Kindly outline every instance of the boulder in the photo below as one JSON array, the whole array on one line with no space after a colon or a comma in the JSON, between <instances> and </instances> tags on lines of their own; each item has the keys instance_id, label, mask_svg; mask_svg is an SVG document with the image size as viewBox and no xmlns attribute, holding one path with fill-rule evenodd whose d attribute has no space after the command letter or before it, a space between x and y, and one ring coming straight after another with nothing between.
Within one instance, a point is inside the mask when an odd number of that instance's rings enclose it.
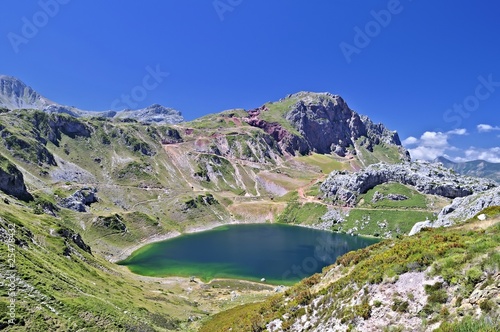
<instances>
[{"instance_id":1,"label":"boulder","mask_svg":"<svg viewBox=\"0 0 500 332\"><path fill-rule=\"evenodd\" d=\"M89 187L87 188L83 188L78 190L69 197L61 200L59 204L63 207L79 212L87 212L87 207L94 203L98 201L97 194L96 196L97 190L96 188Z\"/></svg>"}]
</instances>

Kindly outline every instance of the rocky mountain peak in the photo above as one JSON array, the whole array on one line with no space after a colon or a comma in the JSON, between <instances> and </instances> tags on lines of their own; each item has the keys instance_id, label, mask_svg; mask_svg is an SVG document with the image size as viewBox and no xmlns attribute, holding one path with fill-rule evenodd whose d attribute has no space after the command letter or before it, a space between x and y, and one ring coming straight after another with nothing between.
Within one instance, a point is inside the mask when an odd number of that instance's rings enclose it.
<instances>
[{"instance_id":1,"label":"rocky mountain peak","mask_svg":"<svg viewBox=\"0 0 500 332\"><path fill-rule=\"evenodd\" d=\"M146 108L137 110L126 110L118 112L115 116L117 118L127 118L134 119L140 122L149 123L163 123L176 124L185 121L180 111L157 104L154 104Z\"/></svg>"},{"instance_id":2,"label":"rocky mountain peak","mask_svg":"<svg viewBox=\"0 0 500 332\"><path fill-rule=\"evenodd\" d=\"M300 135L308 146L310 151L321 153L334 153L340 156L345 156L349 154L357 154L359 147L363 147L372 153L374 146L383 144L397 147L402 160L409 161L409 154L402 146L397 132L388 130L383 124L375 124L366 116L360 115L351 109L341 96L326 92L318 93L302 91L288 96L273 104L281 104L283 109L283 116L286 120Z\"/></svg>"},{"instance_id":3,"label":"rocky mountain peak","mask_svg":"<svg viewBox=\"0 0 500 332\"><path fill-rule=\"evenodd\" d=\"M354 141L359 137L366 136L367 132L358 114L350 109L341 97L318 94L298 94L299 99L285 115L286 120L302 135L313 149L319 153L327 153L334 152L339 155L344 156L347 152L347 148L354 145Z\"/></svg>"},{"instance_id":4,"label":"rocky mountain peak","mask_svg":"<svg viewBox=\"0 0 500 332\"><path fill-rule=\"evenodd\" d=\"M299 99L304 101L305 102L314 102L323 101L327 100L330 101L334 100L340 103L345 103L345 102L340 95L333 94L329 92L317 92L301 91L296 93L287 95L286 97L281 99L280 102L289 99Z\"/></svg>"},{"instance_id":5,"label":"rocky mountain peak","mask_svg":"<svg viewBox=\"0 0 500 332\"><path fill-rule=\"evenodd\" d=\"M176 124L184 121L184 119L179 111L158 104L154 104L146 108L137 110L125 110L116 112L111 110L101 112L81 110L71 106L67 106L56 103L44 97L15 77L4 75L0 75L0 107L6 108L11 110L18 109L32 109L41 110L48 113L54 113L59 114L61 113L68 114L74 117L102 117L126 119L133 119L137 121L147 123Z\"/></svg>"},{"instance_id":6,"label":"rocky mountain peak","mask_svg":"<svg viewBox=\"0 0 500 332\"><path fill-rule=\"evenodd\" d=\"M10 109L30 108L39 109L47 106L54 103L39 94L20 80L14 77L5 75L0 75L0 106Z\"/></svg>"}]
</instances>

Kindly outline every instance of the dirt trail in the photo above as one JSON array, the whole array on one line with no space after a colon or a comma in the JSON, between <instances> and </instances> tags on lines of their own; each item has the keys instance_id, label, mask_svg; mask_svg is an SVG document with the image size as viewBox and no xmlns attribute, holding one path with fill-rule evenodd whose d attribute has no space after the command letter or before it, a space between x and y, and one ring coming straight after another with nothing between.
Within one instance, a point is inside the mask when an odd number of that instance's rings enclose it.
<instances>
[{"instance_id":1,"label":"dirt trail","mask_svg":"<svg viewBox=\"0 0 500 332\"><path fill-rule=\"evenodd\" d=\"M297 189L298 195L301 202L313 203L325 205L329 205L314 196L306 196L305 191L305 190L309 188L317 182L319 181L323 181L326 177L328 175L322 175L321 177L313 179L307 184Z\"/></svg>"}]
</instances>

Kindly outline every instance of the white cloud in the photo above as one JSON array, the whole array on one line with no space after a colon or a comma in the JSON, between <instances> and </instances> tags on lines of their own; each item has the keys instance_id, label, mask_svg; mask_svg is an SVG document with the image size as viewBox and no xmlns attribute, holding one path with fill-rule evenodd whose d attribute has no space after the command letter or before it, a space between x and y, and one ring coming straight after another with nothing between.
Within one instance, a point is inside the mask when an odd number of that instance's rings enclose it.
<instances>
[{"instance_id":1,"label":"white cloud","mask_svg":"<svg viewBox=\"0 0 500 332\"><path fill-rule=\"evenodd\" d=\"M483 160L495 163L500 163L500 147L496 147L485 149L478 148L474 147L470 147L464 152L465 156L464 160Z\"/></svg>"},{"instance_id":2,"label":"white cloud","mask_svg":"<svg viewBox=\"0 0 500 332\"><path fill-rule=\"evenodd\" d=\"M419 146L417 147L409 150L412 160L433 160L440 156L444 154L445 149L425 146Z\"/></svg>"},{"instance_id":3,"label":"white cloud","mask_svg":"<svg viewBox=\"0 0 500 332\"><path fill-rule=\"evenodd\" d=\"M494 131L500 130L500 127L496 126L492 126L488 124L480 124L476 126L479 133L489 132Z\"/></svg>"},{"instance_id":4,"label":"white cloud","mask_svg":"<svg viewBox=\"0 0 500 332\"><path fill-rule=\"evenodd\" d=\"M453 135L467 135L468 133L466 129L461 128L459 129L455 129L444 133L442 132L436 132L428 131L423 133L419 139L411 136L403 141L403 145L417 145L416 147L408 149L413 160L421 159L424 160L432 160L440 156L446 155L446 151L456 151L457 148L449 144L448 139Z\"/></svg>"},{"instance_id":5,"label":"white cloud","mask_svg":"<svg viewBox=\"0 0 500 332\"><path fill-rule=\"evenodd\" d=\"M409 137L402 141L402 144L405 145L413 145L418 143L419 141L418 139L412 136Z\"/></svg>"},{"instance_id":6,"label":"white cloud","mask_svg":"<svg viewBox=\"0 0 500 332\"><path fill-rule=\"evenodd\" d=\"M468 135L468 134L467 130L463 128L458 128L460 129L455 129L447 132L447 134L452 135L458 135L462 136L464 135Z\"/></svg>"},{"instance_id":7,"label":"white cloud","mask_svg":"<svg viewBox=\"0 0 500 332\"><path fill-rule=\"evenodd\" d=\"M444 147L448 146L448 136L446 133L436 132L426 132L421 136L419 145L423 146L436 148L440 147Z\"/></svg>"}]
</instances>

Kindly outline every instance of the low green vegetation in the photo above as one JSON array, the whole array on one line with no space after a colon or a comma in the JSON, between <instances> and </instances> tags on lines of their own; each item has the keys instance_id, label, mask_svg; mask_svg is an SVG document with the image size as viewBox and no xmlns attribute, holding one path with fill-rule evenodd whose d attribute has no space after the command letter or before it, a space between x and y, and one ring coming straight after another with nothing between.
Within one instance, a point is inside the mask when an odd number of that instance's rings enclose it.
<instances>
[{"instance_id":1,"label":"low green vegetation","mask_svg":"<svg viewBox=\"0 0 500 332\"><path fill-rule=\"evenodd\" d=\"M360 195L359 200L358 207L393 209L420 209L424 210L428 209L427 197L410 187L397 183L385 183L377 186L369 190L366 194ZM390 195L398 195L402 197L400 200L394 199L389 199ZM377 196L382 197L377 200Z\"/></svg>"},{"instance_id":2,"label":"low green vegetation","mask_svg":"<svg viewBox=\"0 0 500 332\"><path fill-rule=\"evenodd\" d=\"M494 218L498 216L500 216L500 206L491 206L486 208L476 215L472 220L477 219L477 216L484 214L489 218Z\"/></svg>"},{"instance_id":3,"label":"low green vegetation","mask_svg":"<svg viewBox=\"0 0 500 332\"><path fill-rule=\"evenodd\" d=\"M194 128L200 130L205 130L210 129L214 130L219 129L233 129L239 126L249 126L240 119L248 116L246 111L242 109L232 109L234 110L229 110L218 113L210 114L204 116L192 121L186 123L186 126Z\"/></svg>"},{"instance_id":4,"label":"low green vegetation","mask_svg":"<svg viewBox=\"0 0 500 332\"><path fill-rule=\"evenodd\" d=\"M373 146L373 151L368 150L364 145L364 141L368 138L364 137L359 137L355 143L358 153L357 157L361 162L364 167L373 164L380 162L394 163L398 163L402 161L401 152L397 146L393 146L382 143Z\"/></svg>"},{"instance_id":5,"label":"low green vegetation","mask_svg":"<svg viewBox=\"0 0 500 332\"><path fill-rule=\"evenodd\" d=\"M200 331L207 332L233 329L243 331L261 331L265 325L276 319L281 319L285 328L294 323L298 312L302 314L315 308L317 317L321 319L338 318L341 323L355 327L358 317L369 318L371 311L370 293L366 291L366 286L380 284L407 272L421 272L430 269L430 276L443 276L447 287L442 282L427 286L425 290L428 296L427 303L420 315L431 322L444 322L440 331L494 331L498 323L498 317L490 316L492 299L483 299L487 304L481 305L481 311L484 318L477 320L466 318L459 322L459 314L450 305L451 296L466 298L481 280L491 278L500 271L500 261L498 251L500 240L500 223L481 231L470 231L457 228L453 229L427 229L413 237L403 237L397 240L387 240L363 249L348 253L338 258L335 265L325 268L322 275L311 277L294 286L283 295L271 298L261 303L244 306L213 316ZM390 308L399 313L408 312L410 298L396 298L390 304ZM364 289L365 297L360 305L351 305L350 299ZM325 277L334 269L337 277L331 281ZM310 305L312 299L320 299L311 309ZM374 307L385 305L380 302L373 302ZM472 265L476 271L470 273ZM448 263L451 257L455 257L452 262ZM289 318L284 318L285 312Z\"/></svg>"},{"instance_id":6,"label":"low green vegetation","mask_svg":"<svg viewBox=\"0 0 500 332\"><path fill-rule=\"evenodd\" d=\"M387 209L370 209L354 208L350 210L345 222L333 225L332 230L339 232L389 238L401 235L408 234L415 223L420 221L431 220L436 217L432 212L411 210Z\"/></svg>"},{"instance_id":7,"label":"low green vegetation","mask_svg":"<svg viewBox=\"0 0 500 332\"><path fill-rule=\"evenodd\" d=\"M293 134L300 135L296 129L285 119L285 114L291 110L292 106L297 103L298 99L294 98L289 98L279 101L265 104L266 109L268 110L260 112L260 118L265 121L271 123L277 123L279 124Z\"/></svg>"},{"instance_id":8,"label":"low green vegetation","mask_svg":"<svg viewBox=\"0 0 500 332\"><path fill-rule=\"evenodd\" d=\"M373 152L374 157L375 157L380 161L391 163L396 163L401 162L401 153L398 148L397 146L391 146L384 144L376 144L378 145L374 145Z\"/></svg>"},{"instance_id":9,"label":"low green vegetation","mask_svg":"<svg viewBox=\"0 0 500 332\"><path fill-rule=\"evenodd\" d=\"M310 165L319 167L321 169L322 173L326 174L330 173L335 170L345 170L350 168L349 164L335 159L331 156L314 153L307 156L302 156L295 158L299 161Z\"/></svg>"},{"instance_id":10,"label":"low green vegetation","mask_svg":"<svg viewBox=\"0 0 500 332\"><path fill-rule=\"evenodd\" d=\"M500 318L492 319L488 317L482 317L478 319L471 316L467 316L458 322L449 322L445 321L435 332L497 332L500 325Z\"/></svg>"},{"instance_id":11,"label":"low green vegetation","mask_svg":"<svg viewBox=\"0 0 500 332\"><path fill-rule=\"evenodd\" d=\"M318 197L322 195L322 193L320 189L321 183L322 182L317 182L308 188L308 189L306 193L307 196L313 196Z\"/></svg>"},{"instance_id":12,"label":"low green vegetation","mask_svg":"<svg viewBox=\"0 0 500 332\"><path fill-rule=\"evenodd\" d=\"M12 166L13 167L15 167L9 160L2 155L0 153L0 169L7 173L11 173Z\"/></svg>"},{"instance_id":13,"label":"low green vegetation","mask_svg":"<svg viewBox=\"0 0 500 332\"><path fill-rule=\"evenodd\" d=\"M301 203L293 197L288 203L284 211L278 216L276 221L279 223L313 225L321 223L321 218L327 211L327 207L324 205L316 203Z\"/></svg>"},{"instance_id":14,"label":"low green vegetation","mask_svg":"<svg viewBox=\"0 0 500 332\"><path fill-rule=\"evenodd\" d=\"M115 267L86 248L77 233L67 233L68 227L75 227L63 218L59 219L44 214L35 216L30 212L15 206L2 203L0 211L0 231L12 234L12 241L3 239L0 243L0 266L2 270L1 283L14 281L15 292L8 293L8 288L0 287L0 308L8 308L10 298L15 299L15 310L13 330L44 331L65 331L83 329L90 331L105 330L132 330L149 331L181 328L187 321L187 316L181 323L182 308L195 312L199 311L195 305L180 305L179 298L165 293L162 286L152 283L146 284L124 274ZM0 326L4 328L8 326L10 317L7 310L0 310ZM15 259L8 261L7 253L11 253ZM144 299L156 295L157 301Z\"/></svg>"}]
</instances>

